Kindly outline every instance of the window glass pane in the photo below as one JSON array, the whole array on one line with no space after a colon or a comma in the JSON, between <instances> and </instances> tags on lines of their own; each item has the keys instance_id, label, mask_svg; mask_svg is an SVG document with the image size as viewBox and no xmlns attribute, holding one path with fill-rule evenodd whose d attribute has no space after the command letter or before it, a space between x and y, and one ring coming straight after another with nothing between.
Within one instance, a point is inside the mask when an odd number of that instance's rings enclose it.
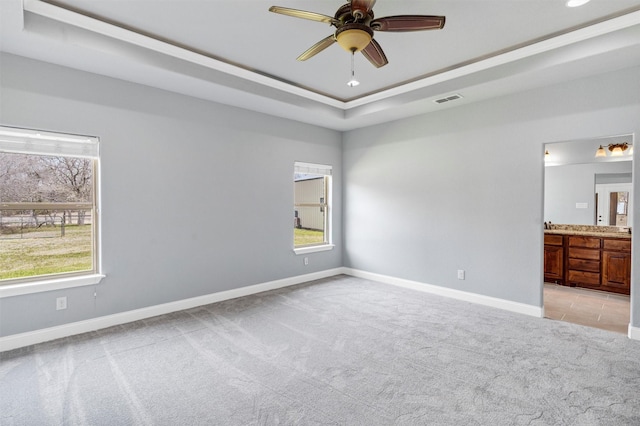
<instances>
[{"instance_id":1,"label":"window glass pane","mask_svg":"<svg viewBox=\"0 0 640 426\"><path fill-rule=\"evenodd\" d=\"M91 211L81 210L26 210L22 211L10 210L0 210L0 280L73 272L90 271L94 269L92 215Z\"/></svg>"},{"instance_id":2,"label":"window glass pane","mask_svg":"<svg viewBox=\"0 0 640 426\"><path fill-rule=\"evenodd\" d=\"M327 242L326 233L327 218L326 217L327 210L325 202L326 196L326 183L328 178L323 175L296 173L294 176L294 198L295 202L294 219L294 246L298 247L302 246L323 244Z\"/></svg>"},{"instance_id":3,"label":"window glass pane","mask_svg":"<svg viewBox=\"0 0 640 426\"><path fill-rule=\"evenodd\" d=\"M93 202L93 160L85 158L62 157L8 153L0 152L0 203L41 202Z\"/></svg>"},{"instance_id":4,"label":"window glass pane","mask_svg":"<svg viewBox=\"0 0 640 426\"><path fill-rule=\"evenodd\" d=\"M94 159L0 152L0 280L32 277L53 274L95 271L95 232Z\"/></svg>"}]
</instances>

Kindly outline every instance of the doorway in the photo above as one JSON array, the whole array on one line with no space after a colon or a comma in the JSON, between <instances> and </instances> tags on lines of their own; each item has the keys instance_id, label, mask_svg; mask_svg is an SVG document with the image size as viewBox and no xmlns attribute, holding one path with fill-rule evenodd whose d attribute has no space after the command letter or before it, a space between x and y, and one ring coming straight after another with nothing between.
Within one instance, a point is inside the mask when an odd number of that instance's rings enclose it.
<instances>
[{"instance_id":1,"label":"doorway","mask_svg":"<svg viewBox=\"0 0 640 426\"><path fill-rule=\"evenodd\" d=\"M633 139L630 134L617 137L560 142L545 144L544 222L567 225L567 230L598 232L597 226L610 226L627 229L632 225L633 209L632 184L633 156L610 158L596 158L595 153L600 145L605 146L625 141L631 144ZM604 286L603 281L584 283L584 289L575 278L582 273L586 279L593 280L608 276L604 258L610 259L604 249L600 251L598 259L585 260L585 256L592 254L580 248L576 249L568 246L568 239L562 239L559 247L545 246L545 261L552 256L554 249L564 251L553 265L545 265L545 274L550 282L543 282L543 303L545 317L620 333L627 334L630 321L630 296L587 288ZM573 251L583 251L583 255L572 259ZM561 263L560 272L555 271L555 263ZM547 270L547 266L554 266L554 274ZM560 278L551 280L551 275ZM569 271L574 277L569 279ZM628 247L626 256L630 256Z\"/></svg>"}]
</instances>

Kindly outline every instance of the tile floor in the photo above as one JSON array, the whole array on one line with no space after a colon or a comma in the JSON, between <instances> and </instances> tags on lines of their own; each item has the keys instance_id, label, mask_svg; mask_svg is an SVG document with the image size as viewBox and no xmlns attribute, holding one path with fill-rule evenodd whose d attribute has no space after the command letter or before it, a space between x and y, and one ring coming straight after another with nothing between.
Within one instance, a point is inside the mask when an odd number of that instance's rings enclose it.
<instances>
[{"instance_id":1,"label":"tile floor","mask_svg":"<svg viewBox=\"0 0 640 426\"><path fill-rule=\"evenodd\" d=\"M627 334L630 320L630 300L628 296L574 287L561 286L556 284L544 283L544 307L545 317L602 329Z\"/></svg>"}]
</instances>

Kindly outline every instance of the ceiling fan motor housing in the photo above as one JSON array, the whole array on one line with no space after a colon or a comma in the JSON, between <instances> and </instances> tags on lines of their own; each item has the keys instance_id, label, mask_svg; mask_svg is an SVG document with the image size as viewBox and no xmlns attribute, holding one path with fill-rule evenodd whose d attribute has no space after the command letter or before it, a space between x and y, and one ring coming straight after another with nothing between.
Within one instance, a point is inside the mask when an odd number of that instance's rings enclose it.
<instances>
[{"instance_id":1,"label":"ceiling fan motor housing","mask_svg":"<svg viewBox=\"0 0 640 426\"><path fill-rule=\"evenodd\" d=\"M335 15L335 19L342 24L346 24L356 22L360 22L368 25L371 20L373 19L374 15L372 10L367 13L361 10L352 10L351 4L347 3L342 6L336 11Z\"/></svg>"}]
</instances>

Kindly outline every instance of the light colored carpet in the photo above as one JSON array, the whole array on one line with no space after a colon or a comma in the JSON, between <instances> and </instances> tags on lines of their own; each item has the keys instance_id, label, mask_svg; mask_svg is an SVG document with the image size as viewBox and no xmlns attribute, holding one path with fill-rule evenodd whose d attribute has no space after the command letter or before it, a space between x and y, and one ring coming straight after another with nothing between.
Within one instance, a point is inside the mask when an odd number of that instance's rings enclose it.
<instances>
[{"instance_id":1,"label":"light colored carpet","mask_svg":"<svg viewBox=\"0 0 640 426\"><path fill-rule=\"evenodd\" d=\"M551 320L534 318L351 277L342 276L206 306L0 354L0 425L11 425L528 425L640 425L640 343L619 334Z\"/></svg>"}]
</instances>

